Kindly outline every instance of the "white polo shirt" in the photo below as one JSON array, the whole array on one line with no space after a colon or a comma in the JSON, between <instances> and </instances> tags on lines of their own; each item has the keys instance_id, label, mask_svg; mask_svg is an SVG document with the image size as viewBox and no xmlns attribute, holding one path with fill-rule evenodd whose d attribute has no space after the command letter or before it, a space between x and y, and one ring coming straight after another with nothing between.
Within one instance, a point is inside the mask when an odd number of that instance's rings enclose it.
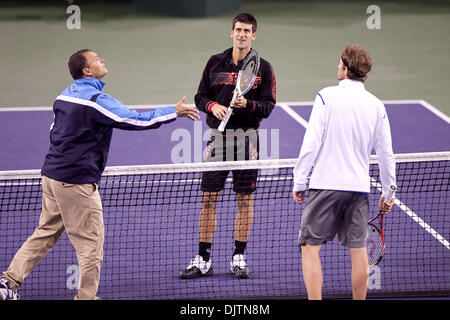
<instances>
[{"instance_id":1,"label":"white polo shirt","mask_svg":"<svg viewBox=\"0 0 450 320\"><path fill-rule=\"evenodd\" d=\"M384 196L388 190L390 185L396 185L395 172L395 162L393 154L390 126L384 105L379 99L366 90L363 83L355 80L346 79L340 81L338 86L325 87L317 94L302 145L297 163L294 169L294 191L301 191L306 190L307 178L312 169L309 186L310 189L319 189L349 191L370 193L369 162L371 153L374 148L379 160L380 175Z\"/></svg>"}]
</instances>

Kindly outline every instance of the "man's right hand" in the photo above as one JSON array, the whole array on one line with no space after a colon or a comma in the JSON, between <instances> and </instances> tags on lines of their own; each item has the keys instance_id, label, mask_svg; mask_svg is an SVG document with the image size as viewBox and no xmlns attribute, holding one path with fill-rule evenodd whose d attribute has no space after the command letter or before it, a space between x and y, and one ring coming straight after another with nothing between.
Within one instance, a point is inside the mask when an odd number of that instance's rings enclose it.
<instances>
[{"instance_id":1,"label":"man's right hand","mask_svg":"<svg viewBox=\"0 0 450 320\"><path fill-rule=\"evenodd\" d=\"M379 201L379 208L383 213L384 214L388 213L391 209L395 203L395 198L392 198L390 202L389 203L385 202L385 198L383 197L381 197Z\"/></svg>"},{"instance_id":2,"label":"man's right hand","mask_svg":"<svg viewBox=\"0 0 450 320\"><path fill-rule=\"evenodd\" d=\"M294 201L301 205L303 203L305 194L305 191L293 191L293 197Z\"/></svg>"},{"instance_id":3,"label":"man's right hand","mask_svg":"<svg viewBox=\"0 0 450 320\"><path fill-rule=\"evenodd\" d=\"M224 106L219 104L216 104L212 106L211 110L213 114L217 119L222 120L225 118L226 114L227 114L228 108Z\"/></svg>"},{"instance_id":4,"label":"man's right hand","mask_svg":"<svg viewBox=\"0 0 450 320\"><path fill-rule=\"evenodd\" d=\"M200 119L199 111L197 109L189 107L184 104L186 100L185 96L175 105L175 109L178 117L187 117L194 121L198 119Z\"/></svg>"}]
</instances>

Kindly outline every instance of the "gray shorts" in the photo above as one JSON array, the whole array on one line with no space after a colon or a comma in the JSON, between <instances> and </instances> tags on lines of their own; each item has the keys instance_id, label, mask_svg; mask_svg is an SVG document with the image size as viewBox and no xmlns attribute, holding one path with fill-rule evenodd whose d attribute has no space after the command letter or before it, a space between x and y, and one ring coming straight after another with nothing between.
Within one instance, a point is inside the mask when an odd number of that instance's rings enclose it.
<instances>
[{"instance_id":1,"label":"gray shorts","mask_svg":"<svg viewBox=\"0 0 450 320\"><path fill-rule=\"evenodd\" d=\"M299 232L299 245L320 245L328 241L332 241L337 233L338 235L339 244L351 248L359 248L366 247L369 210L369 202L367 193L362 193L345 191L325 190L316 190L312 189L309 193L308 201L302 214L300 231Z\"/></svg>"}]
</instances>

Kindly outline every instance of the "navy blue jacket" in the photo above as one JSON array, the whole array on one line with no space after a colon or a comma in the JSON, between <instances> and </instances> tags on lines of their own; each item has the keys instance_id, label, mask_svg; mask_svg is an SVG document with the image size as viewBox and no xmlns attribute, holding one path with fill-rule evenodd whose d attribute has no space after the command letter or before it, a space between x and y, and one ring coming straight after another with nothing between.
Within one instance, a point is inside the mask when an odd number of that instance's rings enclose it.
<instances>
[{"instance_id":1,"label":"navy blue jacket","mask_svg":"<svg viewBox=\"0 0 450 320\"><path fill-rule=\"evenodd\" d=\"M113 128L128 130L141 130L159 128L161 124L174 121L177 115L174 106L162 108L140 113L129 109L119 101L101 91L105 85L102 81L92 78L82 78L75 81L62 92L56 99L53 106L54 120L50 130L50 144L49 151L45 158L41 173L48 177L59 181L76 184L97 183L100 179L107 162Z\"/></svg>"}]
</instances>

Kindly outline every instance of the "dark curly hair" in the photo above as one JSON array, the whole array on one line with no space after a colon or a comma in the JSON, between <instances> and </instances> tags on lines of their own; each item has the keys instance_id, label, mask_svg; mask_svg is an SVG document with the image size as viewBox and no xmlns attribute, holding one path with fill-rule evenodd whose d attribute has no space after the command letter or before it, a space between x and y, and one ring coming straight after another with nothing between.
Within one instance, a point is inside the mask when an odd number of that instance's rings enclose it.
<instances>
[{"instance_id":1,"label":"dark curly hair","mask_svg":"<svg viewBox=\"0 0 450 320\"><path fill-rule=\"evenodd\" d=\"M255 18L252 14L248 13L241 13L236 16L235 17L232 22L232 29L233 31L236 23L237 22L245 23L247 24L251 24L252 26L252 32L256 32L257 28L257 22Z\"/></svg>"},{"instance_id":2,"label":"dark curly hair","mask_svg":"<svg viewBox=\"0 0 450 320\"><path fill-rule=\"evenodd\" d=\"M367 75L371 70L372 65L372 61L370 56L368 52L363 48L359 46L355 45L349 45L345 47L341 56L342 63L349 69L348 77L349 79L356 80L363 82L367 79Z\"/></svg>"}]
</instances>

